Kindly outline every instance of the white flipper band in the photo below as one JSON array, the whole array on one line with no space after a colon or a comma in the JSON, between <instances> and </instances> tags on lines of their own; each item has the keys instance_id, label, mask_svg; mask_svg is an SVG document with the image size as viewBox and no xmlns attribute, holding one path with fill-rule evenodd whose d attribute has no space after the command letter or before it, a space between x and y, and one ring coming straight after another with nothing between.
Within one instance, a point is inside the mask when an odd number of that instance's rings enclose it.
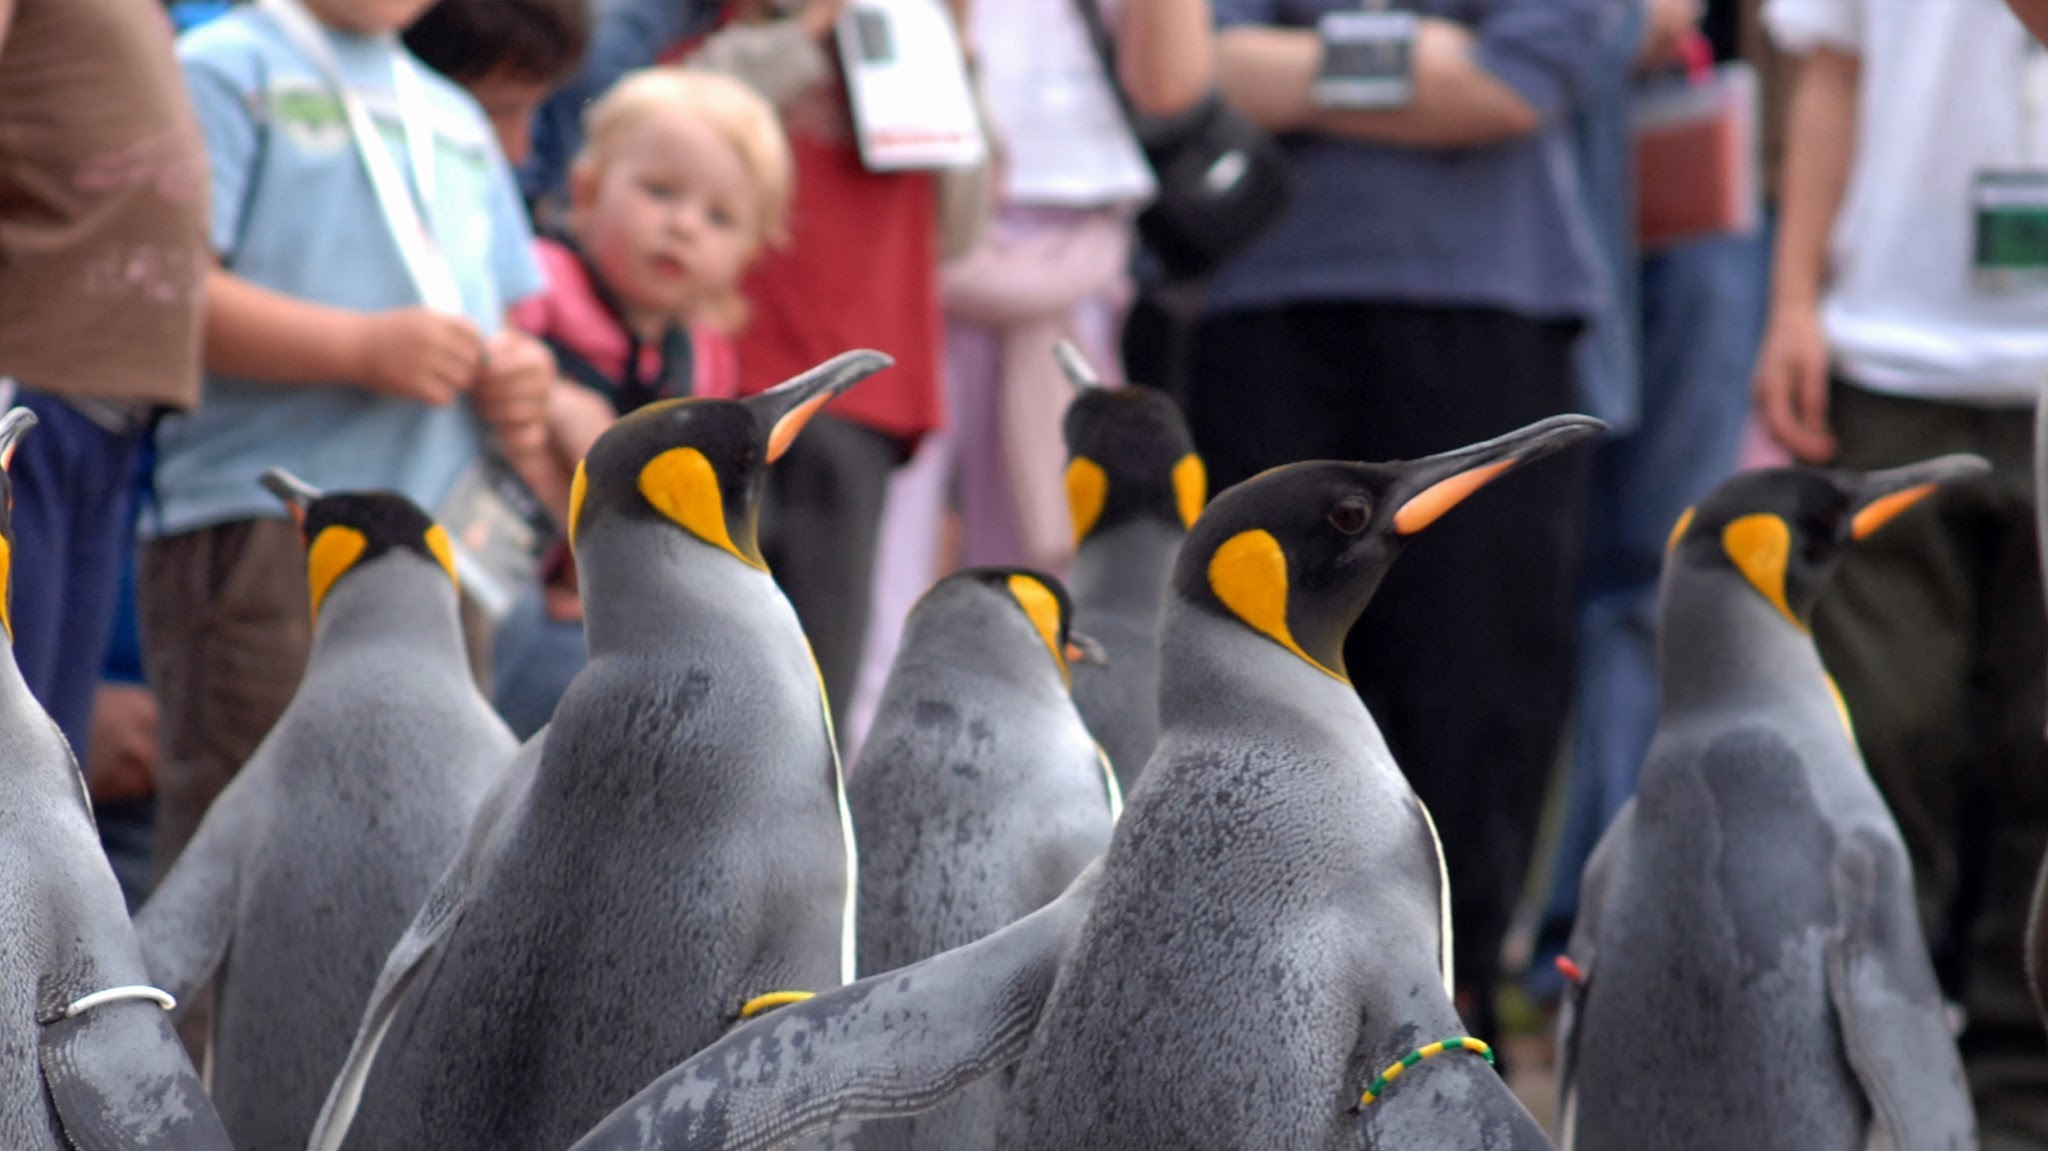
<instances>
[{"instance_id":1,"label":"white flipper band","mask_svg":"<svg viewBox=\"0 0 2048 1151\"><path fill-rule=\"evenodd\" d=\"M129 1000L148 1000L154 1002L167 1012L176 1009L176 999L163 990L148 985L125 985L106 989L86 995L72 1002L63 1009L61 1018L69 1019L99 1006L114 1002Z\"/></svg>"}]
</instances>

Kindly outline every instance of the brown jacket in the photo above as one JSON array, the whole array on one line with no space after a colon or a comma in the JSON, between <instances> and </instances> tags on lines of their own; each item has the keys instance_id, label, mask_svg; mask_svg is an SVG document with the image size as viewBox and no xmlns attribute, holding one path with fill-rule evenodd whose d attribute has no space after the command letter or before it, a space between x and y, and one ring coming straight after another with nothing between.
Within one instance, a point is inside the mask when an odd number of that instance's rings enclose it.
<instances>
[{"instance_id":1,"label":"brown jacket","mask_svg":"<svg viewBox=\"0 0 2048 1151\"><path fill-rule=\"evenodd\" d=\"M50 393L184 408L197 403L200 387L200 320L205 274L208 267L206 154L174 53L170 25L158 0L17 0L11 25L0 30L0 374Z\"/></svg>"}]
</instances>

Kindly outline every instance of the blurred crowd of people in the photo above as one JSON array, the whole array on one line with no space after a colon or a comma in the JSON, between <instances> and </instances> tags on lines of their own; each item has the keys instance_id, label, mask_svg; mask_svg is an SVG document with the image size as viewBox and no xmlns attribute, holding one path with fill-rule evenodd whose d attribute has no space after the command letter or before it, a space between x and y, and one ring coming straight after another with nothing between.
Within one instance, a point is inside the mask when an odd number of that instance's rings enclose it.
<instances>
[{"instance_id":1,"label":"blurred crowd of people","mask_svg":"<svg viewBox=\"0 0 2048 1151\"><path fill-rule=\"evenodd\" d=\"M1414 543L1345 649L1348 671L1441 829L1454 897L1460 1006L1477 1036L1499 1034L1497 992L1509 981L1550 1002L1586 854L1631 792L1656 716L1655 589L1666 537L1687 506L1735 468L1788 460L1869 469L1965 449L1991 458L1996 475L1855 552L1821 603L1813 629L1917 865L1924 923L1959 1018L1988 1148L2048 1148L2048 1052L2020 973L2021 922L2048 833L2042 612L2029 417L2048 365L2048 56L2000 0L699 0L0 0L0 377L41 422L14 462L13 648L32 687L79 751L116 870L139 900L291 698L311 642L300 539L254 477L276 464L323 488L392 487L445 518L464 551L475 669L519 735L539 729L584 658L574 562L562 540L578 460L611 421L657 398L748 396L850 347L883 349L895 367L827 408L773 469L762 550L808 631L843 735L857 744L911 602L942 572L966 564L1064 569L1071 546L1058 424L1069 394L1050 349L1074 339L1110 382L1164 388L1184 405L1215 489L1295 459L1412 459L1569 410L1608 420L1604 443L1532 466ZM1162 188L1158 140L1230 109L1283 154L1290 194L1253 243L1199 276L1179 275L1133 224ZM876 25L941 11L984 147L964 161L878 164L849 73L927 42ZM1332 39L1346 11L1400 15L1363 66ZM1392 98L1333 98L1331 79L1393 83ZM1536 858L1553 779L1562 811L1549 858ZM1505 947L1522 905L1535 907L1532 948Z\"/></svg>"}]
</instances>

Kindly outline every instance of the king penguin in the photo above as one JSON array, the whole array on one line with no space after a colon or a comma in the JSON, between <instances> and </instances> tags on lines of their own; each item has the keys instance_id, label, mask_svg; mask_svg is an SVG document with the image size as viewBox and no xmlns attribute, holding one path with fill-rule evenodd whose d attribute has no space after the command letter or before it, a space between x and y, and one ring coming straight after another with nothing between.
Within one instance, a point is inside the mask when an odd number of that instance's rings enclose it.
<instances>
[{"instance_id":1,"label":"king penguin","mask_svg":"<svg viewBox=\"0 0 2048 1151\"><path fill-rule=\"evenodd\" d=\"M494 795L489 834L473 834L390 957L309 1146L316 1150L558 1151L661 1069L708 1044L740 1019L852 978L854 844L823 689L803 631L758 551L757 520L767 469L824 403L892 361L877 352L849 352L748 400L684 399L651 404L616 422L594 445L573 479L568 531L581 576L589 660L513 771L531 776L510 794Z\"/></svg>"},{"instance_id":2,"label":"king penguin","mask_svg":"<svg viewBox=\"0 0 2048 1151\"><path fill-rule=\"evenodd\" d=\"M300 686L270 732L207 813L192 841L135 919L149 969L166 990L183 1000L211 984L217 996L209 1052L208 1088L241 1151L302 1151L386 956L453 855L485 790L509 762L517 745L473 680L462 634L453 550L446 531L404 496L386 492L321 493L275 468L262 481L287 505L305 540L314 641Z\"/></svg>"},{"instance_id":3,"label":"king penguin","mask_svg":"<svg viewBox=\"0 0 2048 1151\"><path fill-rule=\"evenodd\" d=\"M578 1151L769 1151L839 1119L916 1114L1013 1061L1018 1064L997 1142L1010 1151L1360 1151L1534 1151L1551 1145L1488 1061L1487 1045L1464 1034L1452 1002L1447 891L1435 830L1344 674L1342 642L1405 541L1504 470L1596 433L1598 420L1561 415L1479 445L1411 462L1376 464L1316 461L1275 468L1220 494L1203 512L1180 550L1163 629L1161 740L1102 857L1047 907L980 941L816 998L744 1026L660 1077L575 1145Z\"/></svg>"},{"instance_id":4,"label":"king penguin","mask_svg":"<svg viewBox=\"0 0 2048 1151\"><path fill-rule=\"evenodd\" d=\"M1064 473L1077 545L1071 580L1076 630L1099 644L1103 658L1076 661L1073 694L1089 727L1105 749L1126 792L1130 791L1157 741L1160 633L1168 584L1182 540L1207 500L1206 473L1180 409L1163 393L1141 387L1106 388L1073 344L1062 342L1055 353L1078 391L1064 418L1064 435L1069 459Z\"/></svg>"},{"instance_id":5,"label":"king penguin","mask_svg":"<svg viewBox=\"0 0 2048 1151\"><path fill-rule=\"evenodd\" d=\"M30 693L12 653L11 568L15 542L11 526L12 486L4 471L22 437L37 422L29 409L15 408L0 417L0 630L9 648L0 662L0 771L7 775L6 800L0 808L0 1023L0 1146L19 1151L231 1151L228 1136L166 1015L176 1001L151 983L119 887L98 839L82 774L60 729Z\"/></svg>"},{"instance_id":6,"label":"king penguin","mask_svg":"<svg viewBox=\"0 0 2048 1151\"><path fill-rule=\"evenodd\" d=\"M1865 474L1794 467L1734 476L1678 521L1660 587L1659 720L1634 797L1602 838L1582 879L1580 910L1565 964L1569 984L1559 1037L1561 1120L1566 1151L1724 1151L1729 1148L1859 1151L1871 1144L1906 1151L1959 1151L1977 1147L1971 1103L1914 905L1911 869L1897 826L1860 758L1847 713L1807 630L1810 608L1842 552L1939 487L1986 473L1978 457L1956 456Z\"/></svg>"},{"instance_id":7,"label":"king penguin","mask_svg":"<svg viewBox=\"0 0 2048 1151\"><path fill-rule=\"evenodd\" d=\"M1106 848L1121 800L1115 778L1076 709L1071 693L1068 653L1071 606L1064 587L1047 575L1023 570L974 569L948 576L920 598L910 615L868 739L848 783L848 795L863 860L859 878L859 973L887 972L979 939L1050 903ZM1000 1082L984 1082L938 1110L906 1120L865 1125L857 1138L860 1151L978 1151L993 1148L1002 1099Z\"/></svg>"}]
</instances>

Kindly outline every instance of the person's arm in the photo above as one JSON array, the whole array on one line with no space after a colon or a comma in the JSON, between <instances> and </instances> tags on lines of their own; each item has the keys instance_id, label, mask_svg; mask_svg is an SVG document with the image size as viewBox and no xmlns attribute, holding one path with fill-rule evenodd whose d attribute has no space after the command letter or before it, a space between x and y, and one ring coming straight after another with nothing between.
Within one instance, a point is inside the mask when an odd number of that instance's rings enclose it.
<instances>
[{"instance_id":1,"label":"person's arm","mask_svg":"<svg viewBox=\"0 0 2048 1151\"><path fill-rule=\"evenodd\" d=\"M1216 81L1215 36L1209 0L1123 0L1116 36L1117 79L1135 110L1146 116L1165 118L1185 112L1203 99Z\"/></svg>"},{"instance_id":2,"label":"person's arm","mask_svg":"<svg viewBox=\"0 0 2048 1151\"><path fill-rule=\"evenodd\" d=\"M1852 168L1860 75L1860 57L1834 47L1816 46L1802 58L1788 116L1777 238L1773 262L1771 315L1754 382L1755 400L1772 437L1796 457L1813 463L1833 457L1836 445L1828 424L1828 354L1820 317L1821 296L1826 280L1828 243Z\"/></svg>"},{"instance_id":3,"label":"person's arm","mask_svg":"<svg viewBox=\"0 0 2048 1151\"><path fill-rule=\"evenodd\" d=\"M1323 110L1315 104L1311 91L1321 60L1321 45L1314 30L1251 24L1228 28L1217 37L1217 74L1227 98L1256 122L1275 132L1316 132L1419 148L1454 148L1481 145L1526 135L1566 114L1583 74L1598 64L1601 26L1626 0L1499 0L1474 28L1432 16L1420 18L1413 54L1413 95L1406 107L1380 110Z\"/></svg>"},{"instance_id":4,"label":"person's arm","mask_svg":"<svg viewBox=\"0 0 2048 1151\"><path fill-rule=\"evenodd\" d=\"M10 29L15 7L15 0L0 0L0 49L4 49L8 33Z\"/></svg>"},{"instance_id":5,"label":"person's arm","mask_svg":"<svg viewBox=\"0 0 2048 1151\"><path fill-rule=\"evenodd\" d=\"M470 321L415 307L367 314L305 301L257 285L218 267L209 272L206 288L203 337L205 366L209 372L278 384L351 384L388 395L434 405L446 405L473 384L482 350L481 339Z\"/></svg>"},{"instance_id":6,"label":"person's arm","mask_svg":"<svg viewBox=\"0 0 2048 1151\"><path fill-rule=\"evenodd\" d=\"M2014 13L2037 39L2048 44L2048 0L2008 0L2009 5ZM4 0L0 0L0 10L6 6Z\"/></svg>"}]
</instances>

